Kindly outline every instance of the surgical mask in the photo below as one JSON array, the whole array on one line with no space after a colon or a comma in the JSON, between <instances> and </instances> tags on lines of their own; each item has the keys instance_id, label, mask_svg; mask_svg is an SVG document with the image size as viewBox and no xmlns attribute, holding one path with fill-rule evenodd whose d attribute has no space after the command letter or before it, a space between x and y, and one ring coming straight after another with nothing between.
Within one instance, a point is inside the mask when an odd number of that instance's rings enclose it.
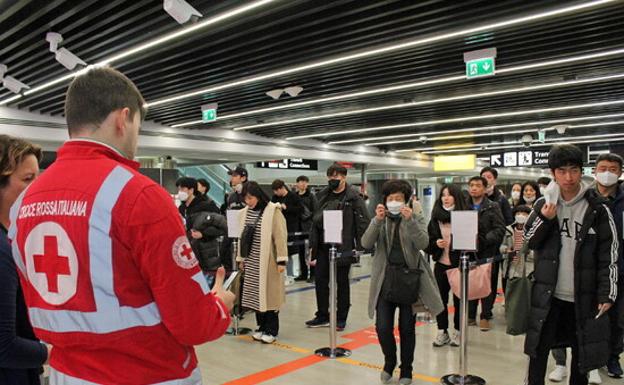
<instances>
[{"instance_id":1,"label":"surgical mask","mask_svg":"<svg viewBox=\"0 0 624 385\"><path fill-rule=\"evenodd\" d=\"M390 214L396 215L400 214L401 209L406 206L404 202L393 201L389 201L386 203L386 207L387 207Z\"/></svg>"},{"instance_id":2,"label":"surgical mask","mask_svg":"<svg viewBox=\"0 0 624 385\"><path fill-rule=\"evenodd\" d=\"M524 215L516 215L515 218L515 222L518 224L525 224L527 222L528 218L528 216Z\"/></svg>"},{"instance_id":3,"label":"surgical mask","mask_svg":"<svg viewBox=\"0 0 624 385\"><path fill-rule=\"evenodd\" d=\"M234 186L234 190L239 194L242 193L243 188L243 184L242 183L240 184L236 184L238 185Z\"/></svg>"},{"instance_id":4,"label":"surgical mask","mask_svg":"<svg viewBox=\"0 0 624 385\"><path fill-rule=\"evenodd\" d=\"M536 198L534 195L533 197L529 197L525 195L523 198L524 198L525 202L531 204L529 203L533 203L536 199Z\"/></svg>"},{"instance_id":5,"label":"surgical mask","mask_svg":"<svg viewBox=\"0 0 624 385\"><path fill-rule=\"evenodd\" d=\"M188 193L183 191L179 191L177 196L180 201L182 202L186 202L188 200L189 196L189 194Z\"/></svg>"},{"instance_id":6,"label":"surgical mask","mask_svg":"<svg viewBox=\"0 0 624 385\"><path fill-rule=\"evenodd\" d=\"M540 192L540 193L542 196L545 195L546 188L545 187L541 187L539 188Z\"/></svg>"},{"instance_id":7,"label":"surgical mask","mask_svg":"<svg viewBox=\"0 0 624 385\"><path fill-rule=\"evenodd\" d=\"M338 179L330 179L329 181L328 179L328 184L329 188L333 191L339 188L341 181Z\"/></svg>"},{"instance_id":8,"label":"surgical mask","mask_svg":"<svg viewBox=\"0 0 624 385\"><path fill-rule=\"evenodd\" d=\"M521 195L520 191L512 191L511 194L512 199L515 200L519 200Z\"/></svg>"},{"instance_id":9,"label":"surgical mask","mask_svg":"<svg viewBox=\"0 0 624 385\"><path fill-rule=\"evenodd\" d=\"M455 206L456 205L453 205L449 206L442 206L444 210L449 211L449 212L454 210Z\"/></svg>"},{"instance_id":10,"label":"surgical mask","mask_svg":"<svg viewBox=\"0 0 624 385\"><path fill-rule=\"evenodd\" d=\"M599 184L603 185L604 186L609 187L617 183L619 177L615 174L608 171L604 171L606 172L601 172L596 174L595 178Z\"/></svg>"}]
</instances>

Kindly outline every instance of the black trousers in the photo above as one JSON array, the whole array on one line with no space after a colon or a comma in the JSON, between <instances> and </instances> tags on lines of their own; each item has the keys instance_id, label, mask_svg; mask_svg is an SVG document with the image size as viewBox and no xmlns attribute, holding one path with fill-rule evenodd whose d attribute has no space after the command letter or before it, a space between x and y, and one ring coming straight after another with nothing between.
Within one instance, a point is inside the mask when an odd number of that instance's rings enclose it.
<instances>
[{"instance_id":1,"label":"black trousers","mask_svg":"<svg viewBox=\"0 0 624 385\"><path fill-rule=\"evenodd\" d=\"M542 326L542 330L537 348L537 352L535 357L530 357L528 375L528 385L544 385L547 367L548 355L552 347L561 341L565 341L571 348L572 352L572 358L569 381L569 385L587 385L588 381L587 374L579 372L578 359L578 347L576 335L576 325L575 306L573 302L568 302L553 298L548 316Z\"/></svg>"},{"instance_id":2,"label":"black trousers","mask_svg":"<svg viewBox=\"0 0 624 385\"><path fill-rule=\"evenodd\" d=\"M610 347L610 359L618 359L620 354L624 351L624 330L619 326L618 319L619 318L622 306L619 302L624 301L624 278L621 274L618 278L618 296L615 303L608 312L608 315L610 319L611 329L611 335L609 349Z\"/></svg>"},{"instance_id":3,"label":"black trousers","mask_svg":"<svg viewBox=\"0 0 624 385\"><path fill-rule=\"evenodd\" d=\"M265 334L269 334L275 337L278 336L279 330L279 311L268 311L266 312L256 312L256 319L258 327L258 331L264 332Z\"/></svg>"},{"instance_id":4,"label":"black trousers","mask_svg":"<svg viewBox=\"0 0 624 385\"><path fill-rule=\"evenodd\" d=\"M376 314L376 330L385 360L384 369L386 372L392 374L397 364L396 341L394 334L394 322L396 309L399 308L399 320L400 352L401 356L400 375L401 378L412 378L413 363L415 346L416 340L415 325L416 320L413 314L411 305L405 305L388 302L380 296L377 301Z\"/></svg>"},{"instance_id":5,"label":"black trousers","mask_svg":"<svg viewBox=\"0 0 624 385\"><path fill-rule=\"evenodd\" d=\"M329 320L329 297L330 293L329 288L329 256L318 255L315 272L315 283L317 306L316 316L323 320ZM350 265L346 266L337 266L337 318L338 322L346 322L348 315L350 306L350 284L349 279Z\"/></svg>"},{"instance_id":6,"label":"black trousers","mask_svg":"<svg viewBox=\"0 0 624 385\"><path fill-rule=\"evenodd\" d=\"M446 272L453 267L444 265L438 262L434 267L434 275L438 285L442 301L444 305L444 310L436 317L439 330L447 330L449 326L448 315L449 292L451 292L451 287ZM455 330L460 331L460 299L452 293L455 310L453 318L454 326Z\"/></svg>"},{"instance_id":7,"label":"black trousers","mask_svg":"<svg viewBox=\"0 0 624 385\"><path fill-rule=\"evenodd\" d=\"M307 280L308 276L308 266L306 262L306 250L305 245L300 245L298 251L298 255L300 267L300 276L306 278Z\"/></svg>"},{"instance_id":8,"label":"black trousers","mask_svg":"<svg viewBox=\"0 0 624 385\"><path fill-rule=\"evenodd\" d=\"M479 301L481 301L481 314L480 318L489 320L493 318L493 312L492 312L497 295L498 283L499 270L500 266L500 262L493 262L491 272L491 292L489 296L478 300L469 301L469 319L476 319L477 309Z\"/></svg>"}]
</instances>

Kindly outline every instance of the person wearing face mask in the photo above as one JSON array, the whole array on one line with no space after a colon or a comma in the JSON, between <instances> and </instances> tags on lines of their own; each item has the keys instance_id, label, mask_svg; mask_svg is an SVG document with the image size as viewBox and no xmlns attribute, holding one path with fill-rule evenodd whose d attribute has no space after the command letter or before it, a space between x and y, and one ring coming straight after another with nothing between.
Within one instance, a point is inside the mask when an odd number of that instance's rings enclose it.
<instances>
[{"instance_id":1,"label":"person wearing face mask","mask_svg":"<svg viewBox=\"0 0 624 385\"><path fill-rule=\"evenodd\" d=\"M596 188L599 194L606 199L608 208L610 209L616 228L616 232L619 236L621 241L624 230L623 226L624 206L624 183L621 179L624 160L621 156L613 153L606 153L598 156L596 160L595 176L596 180ZM608 314L611 322L611 326L610 355L607 364L607 372L610 377L617 378L621 378L623 374L619 361L619 356L623 350L624 302L624 242L620 242L617 262L619 275L618 278L618 294L615 305Z\"/></svg>"},{"instance_id":2,"label":"person wearing face mask","mask_svg":"<svg viewBox=\"0 0 624 385\"><path fill-rule=\"evenodd\" d=\"M522 186L522 195L520 199L519 204L532 208L537 200L542 197L542 194L539 185L534 181L526 181Z\"/></svg>"},{"instance_id":3,"label":"person wearing face mask","mask_svg":"<svg viewBox=\"0 0 624 385\"><path fill-rule=\"evenodd\" d=\"M233 305L234 295L223 288L225 271L220 270L212 292L208 287L186 234L180 215L169 194L159 185L139 172L139 163L133 160L137 151L140 127L146 113L144 99L132 81L120 72L108 67L93 67L75 76L66 92L65 115L70 139L59 148L55 162L18 197L11 210L9 234L30 320L37 337L53 346L50 357L50 383L56 385L79 384L160 384L195 385L201 382L201 373L193 346L221 338L230 324L229 308Z\"/></svg>"},{"instance_id":4,"label":"person wearing face mask","mask_svg":"<svg viewBox=\"0 0 624 385\"><path fill-rule=\"evenodd\" d=\"M444 306L444 310L437 317L438 334L433 342L433 347L439 347L449 344L457 348L460 343L460 328L459 311L455 311L453 316L454 332L450 337L448 332L449 322L448 304L450 291L453 298L453 304L456 310L460 308L459 298L452 293L450 284L446 272L451 269L459 267L460 252L451 250L451 212L455 210L461 211L468 209L464 196L460 188L455 185L444 185L440 191L440 195L433 208L430 221L428 225L429 243L426 251L430 254L435 262L434 274Z\"/></svg>"},{"instance_id":5,"label":"person wearing face mask","mask_svg":"<svg viewBox=\"0 0 624 385\"><path fill-rule=\"evenodd\" d=\"M317 306L317 311L314 318L306 322L306 326L312 328L325 327L329 326L329 263L330 245L324 243L323 210L342 210L343 216L342 244L337 246L339 256L337 264L337 329L340 331L345 329L350 306L350 291L349 274L354 252L362 249L361 238L368 226L370 219L365 203L358 191L347 183L347 169L339 164L333 164L327 169L328 186L317 194L320 209L313 215L313 224L310 236L310 245L315 267L315 282Z\"/></svg>"},{"instance_id":6,"label":"person wearing face mask","mask_svg":"<svg viewBox=\"0 0 624 385\"><path fill-rule=\"evenodd\" d=\"M512 185L511 192L509 200L509 203L512 208L517 206L520 205L520 201L522 194L522 183L517 182Z\"/></svg>"},{"instance_id":7,"label":"person wearing face mask","mask_svg":"<svg viewBox=\"0 0 624 385\"><path fill-rule=\"evenodd\" d=\"M433 315L442 311L443 306L427 261L420 253L427 247L429 240L426 229L426 222L421 212L416 213L406 204L410 198L413 187L405 180L389 180L382 187L383 203L376 206L375 215L362 238L362 246L369 250L375 247L372 263L368 308L369 317L375 317L376 332L384 355L384 366L381 376L382 383L386 384L390 382L397 363L396 344L394 333L395 310L399 309L400 369L399 384L406 385L411 384L416 336L415 331L416 315L418 308L417 303L423 303ZM420 270L418 288L410 288L404 281L398 280L393 272L397 269ZM409 292L415 289L416 293L405 298L396 295L396 292Z\"/></svg>"},{"instance_id":8,"label":"person wearing face mask","mask_svg":"<svg viewBox=\"0 0 624 385\"><path fill-rule=\"evenodd\" d=\"M541 177L537 179L538 190L537 188L536 191L538 191L541 197L542 195L543 197L545 190L550 183L551 182L551 178L547 177Z\"/></svg>"},{"instance_id":9,"label":"person wearing face mask","mask_svg":"<svg viewBox=\"0 0 624 385\"><path fill-rule=\"evenodd\" d=\"M513 208L513 213L515 221L512 225L507 227L505 236L501 248L501 254L512 257L504 259L502 264L503 278L502 284L504 293L505 292L507 281L511 278L518 277L522 277L523 269L523 265L526 264L526 273L528 274L533 271L533 255L524 241L524 225L527 221L531 211L529 207L521 205Z\"/></svg>"},{"instance_id":10,"label":"person wearing face mask","mask_svg":"<svg viewBox=\"0 0 624 385\"><path fill-rule=\"evenodd\" d=\"M10 208L21 193L39 175L39 163L42 157L41 148L23 140L0 134L0 298L0 385L39 385L43 366L49 355L49 347L39 342L34 334L24 302L24 298L7 233L9 226Z\"/></svg>"},{"instance_id":11,"label":"person wearing face mask","mask_svg":"<svg viewBox=\"0 0 624 385\"><path fill-rule=\"evenodd\" d=\"M229 194L227 202L227 210L239 210L245 207L245 202L243 194L242 196L243 185L248 179L248 173L246 169L238 165L235 169L229 171L227 175L230 175L230 185L234 191Z\"/></svg>"}]
</instances>

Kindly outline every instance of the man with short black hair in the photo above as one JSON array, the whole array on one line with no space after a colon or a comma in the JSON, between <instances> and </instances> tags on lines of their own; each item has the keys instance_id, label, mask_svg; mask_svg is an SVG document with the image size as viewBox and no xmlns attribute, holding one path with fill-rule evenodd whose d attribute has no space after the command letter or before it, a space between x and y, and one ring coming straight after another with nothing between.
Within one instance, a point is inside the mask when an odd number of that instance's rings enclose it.
<instances>
[{"instance_id":1,"label":"man with short black hair","mask_svg":"<svg viewBox=\"0 0 624 385\"><path fill-rule=\"evenodd\" d=\"M473 176L469 181L469 195L468 206L473 210L478 211L478 241L477 245L478 249L477 254L477 259L485 259L493 257L498 253L506 231L504 220L499 207L497 203L490 200L486 197L486 190L489 182L482 176ZM497 279L491 279L492 293L487 297L478 300L470 301L469 308L469 323L476 326L476 314L479 301L481 301L481 313L479 326L482 331L489 331L491 327L490 320L494 317L492 312L496 296ZM491 277L498 277L498 264L492 266Z\"/></svg>"},{"instance_id":2,"label":"man with short black hair","mask_svg":"<svg viewBox=\"0 0 624 385\"><path fill-rule=\"evenodd\" d=\"M316 273L315 280L316 288L317 310L315 318L306 322L307 327L329 327L329 252L330 246L324 242L323 210L342 210L343 219L342 234L342 245L337 245L339 256L337 271L337 330L345 330L350 304L350 292L349 273L354 251L361 250L361 238L368 226L370 220L366 206L358 191L347 183L347 169L339 164L333 164L327 169L328 186L318 194L319 204L319 209L314 216L310 244L313 252L316 256Z\"/></svg>"},{"instance_id":3,"label":"man with short black hair","mask_svg":"<svg viewBox=\"0 0 624 385\"><path fill-rule=\"evenodd\" d=\"M297 192L302 201L304 208L301 218L301 226L302 232L307 233L305 237L309 239L309 233L311 232L313 215L318 209L318 202L315 195L309 187L309 177L302 175L296 179ZM306 256L306 249L304 244L299 247L299 258L301 269L301 274L294 279L297 281L303 281L308 280L310 283L314 278L314 269L313 265L308 268Z\"/></svg>"},{"instance_id":4,"label":"man with short black hair","mask_svg":"<svg viewBox=\"0 0 624 385\"><path fill-rule=\"evenodd\" d=\"M299 195L289 190L284 181L280 179L277 179L272 182L271 188L273 192L272 203L280 203L282 212L286 220L289 242L293 242L299 237L292 235L301 231L301 217L304 210L302 201ZM288 246L289 261L288 276L292 278L293 274L292 261L291 256L298 252L298 246Z\"/></svg>"},{"instance_id":5,"label":"man with short black hair","mask_svg":"<svg viewBox=\"0 0 624 385\"><path fill-rule=\"evenodd\" d=\"M243 185L248 179L248 173L246 169L242 166L238 166L234 169L228 171L228 175L230 175L230 185L234 191L229 194L227 204L227 210L240 210L246 206L244 199L242 195Z\"/></svg>"},{"instance_id":6,"label":"man with short black hair","mask_svg":"<svg viewBox=\"0 0 624 385\"><path fill-rule=\"evenodd\" d=\"M624 160L620 155L613 153L605 153L599 155L596 161L595 173L596 187L599 194L607 200L607 204L612 214L616 229L616 234L620 235L624 233L623 225L624 207L624 182L619 179L622 177L622 172ZM615 305L609 312L609 317L611 321L610 357L607 363L607 372L610 377L618 378L622 377L623 373L619 360L619 355L623 352L624 334L623 325L619 321L624 315L624 243L620 242L617 262L618 266L618 294Z\"/></svg>"},{"instance_id":7,"label":"man with short black hair","mask_svg":"<svg viewBox=\"0 0 624 385\"><path fill-rule=\"evenodd\" d=\"M480 173L480 176L485 178L488 184L487 186L486 193L487 197L492 201L498 204L504 219L506 226L511 225L514 221L511 208L507 199L497 186L498 171L494 168L488 166L483 168Z\"/></svg>"},{"instance_id":8,"label":"man with short black hair","mask_svg":"<svg viewBox=\"0 0 624 385\"><path fill-rule=\"evenodd\" d=\"M220 272L211 293L188 239L179 214L170 196L162 187L138 172L139 163L134 161L141 123L145 114L143 98L133 83L120 72L108 67L95 67L75 76L66 93L65 112L70 138L58 151L58 158L19 198L11 211L11 236L16 265L19 270L25 299L34 331L40 339L52 345L50 376L52 384L166 384L193 385L202 382L193 346L222 337L230 323L229 310L235 297L223 289L224 271ZM23 208L42 206L48 209L25 216ZM33 275L34 270L46 272Z\"/></svg>"},{"instance_id":9,"label":"man with short black hair","mask_svg":"<svg viewBox=\"0 0 624 385\"><path fill-rule=\"evenodd\" d=\"M531 295L531 307L525 343L525 353L530 356L527 385L544 385L548 354L552 347L571 347L572 353L570 384L583 385L588 383L587 373L606 364L609 357L609 341L610 321L607 313L616 299L618 271L617 267L618 241L612 216L603 199L590 185L582 182L583 153L578 147L568 144L554 145L549 152L548 165L556 183L536 203L525 227L525 235L529 248L535 251L534 282Z\"/></svg>"}]
</instances>

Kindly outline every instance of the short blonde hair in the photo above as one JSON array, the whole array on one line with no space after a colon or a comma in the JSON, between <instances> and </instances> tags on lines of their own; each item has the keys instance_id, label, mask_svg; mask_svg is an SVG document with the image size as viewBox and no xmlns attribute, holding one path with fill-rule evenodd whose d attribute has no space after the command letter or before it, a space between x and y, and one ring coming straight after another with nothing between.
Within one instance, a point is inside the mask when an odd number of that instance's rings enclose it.
<instances>
[{"instance_id":1,"label":"short blonde hair","mask_svg":"<svg viewBox=\"0 0 624 385\"><path fill-rule=\"evenodd\" d=\"M10 177L15 171L24 158L29 155L34 155L40 163L42 156L42 150L40 146L31 143L25 140L5 135L0 135L0 188L4 188L8 183Z\"/></svg>"}]
</instances>

